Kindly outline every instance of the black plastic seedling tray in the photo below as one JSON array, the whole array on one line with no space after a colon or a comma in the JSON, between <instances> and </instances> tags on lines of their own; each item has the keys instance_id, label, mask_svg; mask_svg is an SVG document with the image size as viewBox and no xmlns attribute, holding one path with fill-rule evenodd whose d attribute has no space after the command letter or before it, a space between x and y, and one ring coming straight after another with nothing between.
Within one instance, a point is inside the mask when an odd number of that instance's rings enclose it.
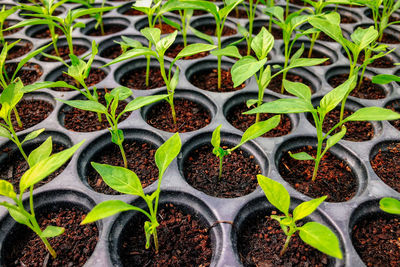
<instances>
[{"instance_id":1,"label":"black plastic seedling tray","mask_svg":"<svg viewBox=\"0 0 400 267\"><path fill-rule=\"evenodd\" d=\"M210 141L211 132L222 123L222 137L225 143L237 143L242 133L228 122L225 115L232 106L257 94L257 85L253 78L246 82L246 87L238 91L226 93L213 93L195 87L189 81L189 77L196 71L216 65L216 59L210 55L203 58L177 62L181 72L176 97L191 99L208 109L212 117L211 123L199 130L180 134L183 146L180 154L167 171L162 182L162 201L172 202L195 214L209 227L219 221L232 223L218 223L211 229L213 253L211 266L241 266L237 251L236 236L247 216L259 211L272 208L259 187L248 195L236 198L220 198L212 197L191 187L186 181L182 173L184 159L193 148ZM348 202L334 203L324 202L310 218L327 225L337 233L344 256L343 260L332 260L331 266L364 266L351 242L351 228L360 217L379 213L378 200L383 197L400 198L400 194L385 184L373 171L370 160L381 146L389 141L400 141L399 132L388 121L373 123L374 134L373 140L362 142L340 141L330 152L347 162L356 175L358 182L356 195ZM127 202L138 201L135 197L118 195L112 196L95 192L83 177L93 156L111 141L108 129L87 133L70 131L63 127L61 110L66 107L54 98L71 99L79 96L77 92L59 92L44 88L25 97L40 98L50 102L54 109L49 117L33 127L20 132L21 135L45 127L47 132L34 141L37 145L51 134L56 142L72 145L86 139L85 143L75 154L64 171L52 181L35 190L34 194L35 206L40 207L58 205L77 205L89 211L94 205L108 199L120 199ZM315 130L304 114L289 115L294 129L287 135L274 138L259 138L244 145L243 149L253 155L260 166L263 174L283 184L290 194L294 204L311 199L290 186L280 175L277 167L283 150L317 143ZM74 34L75 42L86 46L89 50L92 39L100 45L95 65L100 66L111 60L99 56L102 50L123 35L143 40L137 27L142 27L144 16L128 16L120 14L132 3L109 1L107 5L124 6L104 14L104 21L125 25L125 30L105 37L91 37L84 34L95 24L91 19L81 20L87 24L86 29L75 29ZM85 266L117 266L121 264L117 255L118 241L125 222L135 214L128 212L98 221L99 239L94 252ZM332 89L326 80L336 73L346 73L348 61L342 53L340 44L318 41L314 48L330 57L334 64L292 70L311 82L314 90L313 99L320 98ZM128 118L119 124L128 139L146 141L159 146L173 134L149 126L144 118L149 106L139 111L132 112ZM118 81L123 73L144 64L144 58L105 67L107 77L95 86L98 88L114 88L120 85ZM349 107L372 106L384 107L386 103L400 98L399 84L382 85L387 96L379 100L369 100L349 97ZM373 23L365 16L366 8L352 8L340 7L341 12L352 15L356 22L342 25L344 32L351 33L359 26ZM10 238L10 231L16 224L5 210L0 209L0 258L8 251L3 240ZM25 28L5 39L21 39L32 43L33 50L47 44L50 40L29 37L39 25ZM35 58L30 61L39 65L43 73L38 81L54 79L54 72L63 66L59 63L47 63ZM282 40L276 40L269 64L283 63ZM388 69L368 68L367 77L380 73L393 74L399 71L399 66ZM135 97L166 92L166 87L147 90L132 90ZM192 16L192 24L213 22L210 15ZM266 100L288 97L266 89ZM269 17L258 12L255 24L265 23ZM246 27L247 20L230 18L229 25L239 23ZM229 58L223 58L223 68L229 68L235 61ZM0 138L0 151L11 144L4 139ZM237 34L222 39L226 43L241 37ZM394 26L389 29L399 37L400 27ZM388 56L398 63L399 57L396 51ZM144 189L147 193L155 190L157 185L153 184ZM77 4L64 4L65 9L76 8ZM15 13L9 19L23 20ZM16 4L11 1L1 1L1 4ZM18 57L9 62L19 62ZM294 4L291 8L300 8ZM1 160L6 155L0 155Z\"/></svg>"}]
</instances>

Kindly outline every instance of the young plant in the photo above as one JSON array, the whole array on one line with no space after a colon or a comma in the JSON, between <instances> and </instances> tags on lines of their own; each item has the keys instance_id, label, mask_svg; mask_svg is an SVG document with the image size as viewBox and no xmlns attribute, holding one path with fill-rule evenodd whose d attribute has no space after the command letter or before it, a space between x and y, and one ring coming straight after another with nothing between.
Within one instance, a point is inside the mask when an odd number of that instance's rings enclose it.
<instances>
[{"instance_id":1,"label":"young plant","mask_svg":"<svg viewBox=\"0 0 400 267\"><path fill-rule=\"evenodd\" d=\"M52 141L50 136L46 141L31 153L28 158L28 162L30 167L23 175L20 180L19 185L20 192L18 197L15 191L12 184L5 180L0 180L0 195L4 196L12 200L14 202L4 201L0 202L0 206L6 207L10 215L15 221L28 227L38 235L54 259L57 255L56 253L49 243L47 239L61 235L64 231L64 228L49 225L42 231L35 216L33 201L33 186L55 171L60 167L71 157L84 141L58 153L51 155L52 149ZM25 209L22 198L24 193L28 189L30 189L29 200L30 210Z\"/></svg>"},{"instance_id":2,"label":"young plant","mask_svg":"<svg viewBox=\"0 0 400 267\"><path fill-rule=\"evenodd\" d=\"M213 132L212 136L211 143L213 147L213 154L220 158L219 165L219 179L221 178L223 171L223 158L228 155L229 155L235 150L240 147L247 142L260 136L273 129L279 125L280 121L280 115L277 115L265 121L258 122L249 127L244 133L239 144L232 148L227 149L223 149L220 144L221 141L220 132L222 125L219 125Z\"/></svg>"},{"instance_id":3,"label":"young plant","mask_svg":"<svg viewBox=\"0 0 400 267\"><path fill-rule=\"evenodd\" d=\"M100 164L92 162L92 165L102 177L107 185L113 189L124 194L128 194L141 197L147 205L148 211L126 203L120 200L110 200L100 203L91 210L80 224L87 224L113 215L125 211L137 211L143 213L148 219L144 225L146 241L146 249L150 248L151 238L152 235L156 252L157 254L159 248L157 234L157 228L159 224L157 220L157 214L161 189L161 184L164 173L175 157L179 154L181 147L181 141L177 132L162 145L157 150L155 156L155 161L159 170L159 174L157 190L150 194L144 194L141 183L137 175L133 172L125 168Z\"/></svg>"},{"instance_id":4,"label":"young plant","mask_svg":"<svg viewBox=\"0 0 400 267\"><path fill-rule=\"evenodd\" d=\"M382 198L379 203L380 203L380 209L386 212L391 214L400 215L400 201L396 199L387 197L383 198Z\"/></svg>"},{"instance_id":5,"label":"young plant","mask_svg":"<svg viewBox=\"0 0 400 267\"><path fill-rule=\"evenodd\" d=\"M162 100L168 97L167 95L140 96L129 102L124 109L117 115L117 110L119 102L125 100L132 95L132 91L128 88L124 87L116 87L109 93L105 93L106 106L97 101L91 100L67 100L57 99L57 100L75 108L88 111L96 112L99 114L104 114L110 126L109 130L111 134L111 141L119 147L123 160L125 169L127 166L127 161L123 145L124 138L123 131L117 127L119 120L123 114L137 110L145 106Z\"/></svg>"},{"instance_id":6,"label":"young plant","mask_svg":"<svg viewBox=\"0 0 400 267\"><path fill-rule=\"evenodd\" d=\"M314 161L314 169L312 177L312 182L316 179L320 162L326 152L343 138L346 132L345 123L351 121L371 121L394 120L400 118L400 114L388 109L377 107L367 107L359 109L351 115L336 124L324 135L322 126L324 122L325 116L337 106L346 96L353 85L355 80L355 76L351 76L346 82L332 90L322 98L318 107L314 108L311 101L311 95L310 88L302 83L296 83L285 80L283 82L286 90L298 98L291 98L279 99L271 102L265 103L258 107L243 114L266 113L285 114L310 112L313 118L317 136L317 155L314 157L305 152L290 154L295 160L310 160ZM337 127L342 127L339 132L331 136L330 135Z\"/></svg>"},{"instance_id":7,"label":"young plant","mask_svg":"<svg viewBox=\"0 0 400 267\"><path fill-rule=\"evenodd\" d=\"M135 41L128 38L124 39L132 41L128 43L123 41L124 48L130 47L130 43L134 44L132 48L113 60L109 63L104 66L106 66L137 57L142 56L154 57L159 62L161 75L167 87L168 98L165 100L170 104L174 126L177 123L174 102L174 93L179 81L179 75L180 71L178 66L172 76L172 70L176 63L179 59L199 53L211 50L215 48L214 45L198 43L199 44L191 44L182 49L169 65L168 73L166 73L166 69L164 55L167 50L174 42L178 32L176 31L161 39L161 31L157 28L145 28L140 31L148 40L152 44L154 45L154 52L151 48L144 47L138 42L133 42Z\"/></svg>"},{"instance_id":8,"label":"young plant","mask_svg":"<svg viewBox=\"0 0 400 267\"><path fill-rule=\"evenodd\" d=\"M265 194L269 202L285 215L271 215L270 217L278 222L286 236L285 244L280 253L281 258L288 248L290 243L291 237L297 232L299 233L299 237L307 244L328 255L342 260L342 253L340 247L339 241L335 234L327 227L317 222L308 222L301 226L298 226L297 222L305 218L314 212L318 207L326 198L326 196L304 202L298 205L293 211L292 215L289 214L290 202L290 196L284 186L277 182L271 179L261 175L257 175L258 182Z\"/></svg>"},{"instance_id":9,"label":"young plant","mask_svg":"<svg viewBox=\"0 0 400 267\"><path fill-rule=\"evenodd\" d=\"M0 13L0 45L2 45L3 46L5 42L3 31L4 31L4 26L5 22L8 17L16 12L19 8L20 7L14 6L8 9L6 9L6 5L3 5L1 10Z\"/></svg>"},{"instance_id":10,"label":"young plant","mask_svg":"<svg viewBox=\"0 0 400 267\"><path fill-rule=\"evenodd\" d=\"M251 46L256 55L256 59L252 56L246 56L242 58L234 64L231 70L232 79L235 87L241 84L252 76L254 75L258 86L258 99L254 99L248 100L247 105L251 106L255 104L258 108L263 102L264 92L272 79L291 68L303 66L311 66L323 63L326 59L312 59L298 58L304 51L303 45L299 50L292 58L289 65L285 68L279 70L272 75L270 66L265 67L265 63L267 62L268 54L274 46L274 40L272 35L263 27L257 35L252 41ZM258 122L260 115L256 113L256 122Z\"/></svg>"}]
</instances>

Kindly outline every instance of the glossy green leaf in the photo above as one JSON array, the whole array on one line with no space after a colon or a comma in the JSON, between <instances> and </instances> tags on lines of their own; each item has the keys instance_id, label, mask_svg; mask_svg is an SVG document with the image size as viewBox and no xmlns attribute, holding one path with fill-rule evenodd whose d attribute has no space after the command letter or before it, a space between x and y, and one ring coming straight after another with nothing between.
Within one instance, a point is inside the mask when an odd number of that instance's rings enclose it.
<instances>
[{"instance_id":1,"label":"glossy green leaf","mask_svg":"<svg viewBox=\"0 0 400 267\"><path fill-rule=\"evenodd\" d=\"M344 119L344 121L374 121L391 120L395 120L400 119L400 114L389 109L378 107L366 107L359 109L351 115Z\"/></svg>"},{"instance_id":2,"label":"glossy green leaf","mask_svg":"<svg viewBox=\"0 0 400 267\"><path fill-rule=\"evenodd\" d=\"M321 99L320 104L321 109L323 109L325 114L329 112L335 108L343 99L346 96L347 92L351 90L354 86L355 76L354 76L350 78L345 82L339 86L329 92Z\"/></svg>"},{"instance_id":3,"label":"glossy green leaf","mask_svg":"<svg viewBox=\"0 0 400 267\"><path fill-rule=\"evenodd\" d=\"M114 96L118 95L118 100L121 101L125 100L133 94L131 89L128 88L123 86L121 86L114 88L110 93L110 95Z\"/></svg>"},{"instance_id":4,"label":"glossy green leaf","mask_svg":"<svg viewBox=\"0 0 400 267\"><path fill-rule=\"evenodd\" d=\"M64 233L65 229L63 227L59 227L50 225L46 227L46 228L42 233L41 237L48 238L52 238L60 235Z\"/></svg>"},{"instance_id":5,"label":"glossy green leaf","mask_svg":"<svg viewBox=\"0 0 400 267\"><path fill-rule=\"evenodd\" d=\"M368 27L370 28L365 28L359 27L351 34L351 38L358 47L359 51L361 51L371 44L372 43L378 38L378 34L377 30L375 30L373 26Z\"/></svg>"},{"instance_id":6,"label":"glossy green leaf","mask_svg":"<svg viewBox=\"0 0 400 267\"><path fill-rule=\"evenodd\" d=\"M9 182L5 180L0 180L0 195L14 199L16 196L16 194L13 188L13 185Z\"/></svg>"},{"instance_id":7,"label":"glossy green leaf","mask_svg":"<svg viewBox=\"0 0 400 267\"><path fill-rule=\"evenodd\" d=\"M146 27L140 31L144 37L145 36L153 45L156 45L160 40L161 34L161 30L157 28L152 28Z\"/></svg>"},{"instance_id":8,"label":"glossy green leaf","mask_svg":"<svg viewBox=\"0 0 400 267\"><path fill-rule=\"evenodd\" d=\"M394 81L396 82L400 82L400 77L395 75L385 74L381 74L377 75L372 78L372 82L376 84L386 84Z\"/></svg>"},{"instance_id":9,"label":"glossy green leaf","mask_svg":"<svg viewBox=\"0 0 400 267\"><path fill-rule=\"evenodd\" d=\"M315 161L315 160L312 156L305 152L294 153L294 154L290 152L289 151L289 155L293 158L297 160L311 160Z\"/></svg>"},{"instance_id":10,"label":"glossy green leaf","mask_svg":"<svg viewBox=\"0 0 400 267\"><path fill-rule=\"evenodd\" d=\"M193 33L193 34L199 38L200 38L206 41L211 44L214 44L214 41L212 37L206 34L205 34L198 30L193 27L189 26L189 28Z\"/></svg>"},{"instance_id":11,"label":"glossy green leaf","mask_svg":"<svg viewBox=\"0 0 400 267\"><path fill-rule=\"evenodd\" d=\"M306 101L309 101L311 104L311 89L306 85L302 83L296 82L292 82L287 80L283 80L283 84L285 89L290 93Z\"/></svg>"},{"instance_id":12,"label":"glossy green leaf","mask_svg":"<svg viewBox=\"0 0 400 267\"><path fill-rule=\"evenodd\" d=\"M44 81L46 82L39 82L29 85L24 86L22 89L23 92L26 93L32 92L40 89L47 88L62 87L66 87L67 83L62 81L52 82ZM69 86L69 88L73 88L73 86Z\"/></svg>"},{"instance_id":13,"label":"glossy green leaf","mask_svg":"<svg viewBox=\"0 0 400 267\"><path fill-rule=\"evenodd\" d=\"M269 64L264 70L260 77L259 78L259 83L260 83L262 88L265 89L269 84L271 80L272 75L271 72L271 67Z\"/></svg>"},{"instance_id":14,"label":"glossy green leaf","mask_svg":"<svg viewBox=\"0 0 400 267\"><path fill-rule=\"evenodd\" d=\"M98 102L91 100L69 100L55 99L57 100L68 105L78 109L83 110L90 111L98 113L107 113L107 108Z\"/></svg>"},{"instance_id":15,"label":"glossy green leaf","mask_svg":"<svg viewBox=\"0 0 400 267\"><path fill-rule=\"evenodd\" d=\"M286 215L287 217L288 215L290 203L290 196L286 189L285 190L284 186L277 182L269 178L262 175L257 175L257 179L260 186L264 192L269 202L280 211Z\"/></svg>"},{"instance_id":16,"label":"glossy green leaf","mask_svg":"<svg viewBox=\"0 0 400 267\"><path fill-rule=\"evenodd\" d=\"M37 148L30 153L28 157L28 162L29 166L33 166L42 160L47 158L51 155L52 149L52 139L50 135L38 148Z\"/></svg>"},{"instance_id":17,"label":"glossy green leaf","mask_svg":"<svg viewBox=\"0 0 400 267\"><path fill-rule=\"evenodd\" d=\"M340 248L339 241L335 234L327 227L323 225L316 222L307 222L303 227L298 227L299 233L300 238L306 243L324 253L330 256L337 258L342 259L342 253Z\"/></svg>"},{"instance_id":18,"label":"glossy green leaf","mask_svg":"<svg viewBox=\"0 0 400 267\"><path fill-rule=\"evenodd\" d=\"M235 46L227 46L224 48L220 49L211 51L211 54L215 56L225 56L237 58L242 58L241 54L239 52L238 48Z\"/></svg>"},{"instance_id":19,"label":"glossy green leaf","mask_svg":"<svg viewBox=\"0 0 400 267\"><path fill-rule=\"evenodd\" d=\"M339 14L335 12L330 12L332 13L325 14L322 16L316 16L309 18L309 22L313 27L318 29L322 31L337 42L341 44L343 44L342 40L343 36L342 31L340 27L340 16Z\"/></svg>"},{"instance_id":20,"label":"glossy green leaf","mask_svg":"<svg viewBox=\"0 0 400 267\"><path fill-rule=\"evenodd\" d=\"M314 66L321 64L328 60L330 58L299 58L297 59L291 60L289 65L289 69L301 67Z\"/></svg>"},{"instance_id":21,"label":"glossy green leaf","mask_svg":"<svg viewBox=\"0 0 400 267\"><path fill-rule=\"evenodd\" d=\"M22 213L18 210L10 208L7 208L11 217L17 222L21 224L27 225L31 225L31 224L28 218Z\"/></svg>"},{"instance_id":22,"label":"glossy green leaf","mask_svg":"<svg viewBox=\"0 0 400 267\"><path fill-rule=\"evenodd\" d=\"M244 133L241 139L239 146L245 143L250 140L254 139L262 135L275 128L279 125L280 121L280 115L276 115L271 118L265 121L262 121L255 123L248 128Z\"/></svg>"},{"instance_id":23,"label":"glossy green leaf","mask_svg":"<svg viewBox=\"0 0 400 267\"><path fill-rule=\"evenodd\" d=\"M9 105L9 109L13 109L23 97L23 93L21 89L23 88L23 85L19 78L18 78L16 82L13 82L10 84L5 88L0 96L0 104L4 105L6 103Z\"/></svg>"},{"instance_id":24,"label":"glossy green leaf","mask_svg":"<svg viewBox=\"0 0 400 267\"><path fill-rule=\"evenodd\" d=\"M172 92L168 92L170 93L174 92L174 91L176 88L179 82L179 76L180 72L179 68L177 68L173 75L173 76L170 82L169 89Z\"/></svg>"},{"instance_id":25,"label":"glossy green leaf","mask_svg":"<svg viewBox=\"0 0 400 267\"><path fill-rule=\"evenodd\" d=\"M140 47L138 48L132 49L127 51L103 66L104 67L123 61L130 59L135 58L139 56L157 56L155 52L150 49L146 47Z\"/></svg>"},{"instance_id":26,"label":"glossy green leaf","mask_svg":"<svg viewBox=\"0 0 400 267\"><path fill-rule=\"evenodd\" d=\"M43 129L36 130L26 135L26 136L21 143L22 144L30 140L33 140L34 139L42 133L45 129L46 128L41 128Z\"/></svg>"},{"instance_id":27,"label":"glossy green leaf","mask_svg":"<svg viewBox=\"0 0 400 267\"><path fill-rule=\"evenodd\" d=\"M10 132L6 129L1 126L0 127L0 137L4 137L8 139L11 139L12 137Z\"/></svg>"},{"instance_id":28,"label":"glossy green leaf","mask_svg":"<svg viewBox=\"0 0 400 267\"><path fill-rule=\"evenodd\" d=\"M326 147L325 149L327 150L334 146L337 143L345 136L347 130L345 126L343 125L340 131L332 136L327 140Z\"/></svg>"},{"instance_id":29,"label":"glossy green leaf","mask_svg":"<svg viewBox=\"0 0 400 267\"><path fill-rule=\"evenodd\" d=\"M164 54L169 47L173 44L176 38L178 31L175 30L174 32L166 36L160 40L155 44L156 50L157 51L159 55L164 55Z\"/></svg>"},{"instance_id":30,"label":"glossy green leaf","mask_svg":"<svg viewBox=\"0 0 400 267\"><path fill-rule=\"evenodd\" d=\"M303 202L296 207L293 211L293 217L294 221L297 221L302 219L308 216L314 212L318 207L327 197L328 196L324 196L322 197Z\"/></svg>"},{"instance_id":31,"label":"glossy green leaf","mask_svg":"<svg viewBox=\"0 0 400 267\"><path fill-rule=\"evenodd\" d=\"M310 112L313 110L313 106L309 103L308 103L301 99L291 98L286 98L284 99L280 99L270 102L265 103L260 106L253 109L249 111L242 113L244 114L267 113L283 114L298 113Z\"/></svg>"},{"instance_id":32,"label":"glossy green leaf","mask_svg":"<svg viewBox=\"0 0 400 267\"><path fill-rule=\"evenodd\" d=\"M257 57L259 60L263 59L267 57L269 52L271 51L274 45L274 38L271 33L268 32L265 28L266 27L262 27L260 32L255 36L251 43L251 47L254 52L255 52Z\"/></svg>"},{"instance_id":33,"label":"glossy green leaf","mask_svg":"<svg viewBox=\"0 0 400 267\"><path fill-rule=\"evenodd\" d=\"M284 16L284 11L282 7L280 6L274 6L272 7L268 7L264 9L264 13L271 15L275 17L280 21L283 22L285 21Z\"/></svg>"},{"instance_id":34,"label":"glossy green leaf","mask_svg":"<svg viewBox=\"0 0 400 267\"><path fill-rule=\"evenodd\" d=\"M178 59L190 56L203 52L211 50L216 48L216 46L214 45L199 43L195 43L197 44L191 44L187 46L180 51L176 57Z\"/></svg>"},{"instance_id":35,"label":"glossy green leaf","mask_svg":"<svg viewBox=\"0 0 400 267\"><path fill-rule=\"evenodd\" d=\"M221 141L220 134L220 130L222 126L223 125L218 125L220 126L217 126L215 130L214 130L212 134L211 143L214 148L219 148L220 146L220 139Z\"/></svg>"},{"instance_id":36,"label":"glossy green leaf","mask_svg":"<svg viewBox=\"0 0 400 267\"><path fill-rule=\"evenodd\" d=\"M103 179L105 183L113 189L124 194L136 195L143 197L144 194L141 183L137 175L132 171L128 169L122 167L109 165L92 162L91 164L93 167L100 175Z\"/></svg>"},{"instance_id":37,"label":"glossy green leaf","mask_svg":"<svg viewBox=\"0 0 400 267\"><path fill-rule=\"evenodd\" d=\"M175 157L177 157L180 152L181 146L181 141L178 133L176 133L171 137L162 145L157 149L155 156L155 161L157 166L159 170L159 179L161 179L162 178L164 173L168 167Z\"/></svg>"},{"instance_id":38,"label":"glossy green leaf","mask_svg":"<svg viewBox=\"0 0 400 267\"><path fill-rule=\"evenodd\" d=\"M387 198L382 198L379 203L380 205L380 209L388 213L392 214L396 214L400 215L400 201L396 199L385 197Z\"/></svg>"},{"instance_id":39,"label":"glossy green leaf","mask_svg":"<svg viewBox=\"0 0 400 267\"><path fill-rule=\"evenodd\" d=\"M141 96L135 98L135 99L128 103L123 112L123 113L133 111L141 108L145 106L162 100L167 98L169 96L164 94L162 95Z\"/></svg>"},{"instance_id":40,"label":"glossy green leaf","mask_svg":"<svg viewBox=\"0 0 400 267\"><path fill-rule=\"evenodd\" d=\"M232 80L234 83L234 87L237 87L251 77L261 69L264 65L267 60L267 58L262 59L264 60L259 61L253 57L251 56L246 56L244 57L243 57L239 60L233 65L231 70Z\"/></svg>"}]
</instances>

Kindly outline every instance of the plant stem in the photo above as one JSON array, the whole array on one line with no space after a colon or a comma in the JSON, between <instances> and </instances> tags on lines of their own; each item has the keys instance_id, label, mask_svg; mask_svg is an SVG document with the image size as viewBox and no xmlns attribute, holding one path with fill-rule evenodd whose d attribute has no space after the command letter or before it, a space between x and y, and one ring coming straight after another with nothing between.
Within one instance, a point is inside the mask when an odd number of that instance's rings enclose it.
<instances>
[{"instance_id":1,"label":"plant stem","mask_svg":"<svg viewBox=\"0 0 400 267\"><path fill-rule=\"evenodd\" d=\"M222 69L221 71L222 56L217 56L217 65L218 83L218 90L221 90L222 79L221 74ZM216 32L218 39L218 50L221 49L221 38L222 30L219 23L217 23L216 26Z\"/></svg>"},{"instance_id":2,"label":"plant stem","mask_svg":"<svg viewBox=\"0 0 400 267\"><path fill-rule=\"evenodd\" d=\"M309 58L311 58L314 45L320 34L320 32L312 34L312 37L309 50L308 57Z\"/></svg>"},{"instance_id":3,"label":"plant stem","mask_svg":"<svg viewBox=\"0 0 400 267\"><path fill-rule=\"evenodd\" d=\"M221 179L222 175L223 168L222 170L223 166L223 157L219 157L220 160L219 165L219 179Z\"/></svg>"},{"instance_id":4,"label":"plant stem","mask_svg":"<svg viewBox=\"0 0 400 267\"><path fill-rule=\"evenodd\" d=\"M290 55L289 54L289 41L285 41L285 56L284 69L286 69L288 65ZM287 72L287 70L285 70L282 75L281 93L282 95L284 92L284 87L283 80L287 79L286 78Z\"/></svg>"},{"instance_id":5,"label":"plant stem","mask_svg":"<svg viewBox=\"0 0 400 267\"><path fill-rule=\"evenodd\" d=\"M156 250L155 252L157 255L159 250L158 237L156 229L153 233L153 236L155 248Z\"/></svg>"},{"instance_id":6,"label":"plant stem","mask_svg":"<svg viewBox=\"0 0 400 267\"><path fill-rule=\"evenodd\" d=\"M249 0L249 14L248 18L249 20L249 27L248 34L249 32L248 39L248 44L247 55L250 55L251 53L251 44L253 37L252 39L253 26L254 16L255 10L253 10L253 0Z\"/></svg>"},{"instance_id":7,"label":"plant stem","mask_svg":"<svg viewBox=\"0 0 400 267\"><path fill-rule=\"evenodd\" d=\"M291 235L288 235L286 238L286 240L283 248L280 253L280 257L282 257L286 251L290 242L291 238Z\"/></svg>"},{"instance_id":8,"label":"plant stem","mask_svg":"<svg viewBox=\"0 0 400 267\"><path fill-rule=\"evenodd\" d=\"M123 160L125 169L126 168L128 168L127 160L124 149L122 143L120 143L118 144Z\"/></svg>"},{"instance_id":9,"label":"plant stem","mask_svg":"<svg viewBox=\"0 0 400 267\"><path fill-rule=\"evenodd\" d=\"M13 109L13 111L15 115L16 120L19 127L22 128L23 126L22 122L21 121L20 117L16 108L15 106Z\"/></svg>"}]
</instances>

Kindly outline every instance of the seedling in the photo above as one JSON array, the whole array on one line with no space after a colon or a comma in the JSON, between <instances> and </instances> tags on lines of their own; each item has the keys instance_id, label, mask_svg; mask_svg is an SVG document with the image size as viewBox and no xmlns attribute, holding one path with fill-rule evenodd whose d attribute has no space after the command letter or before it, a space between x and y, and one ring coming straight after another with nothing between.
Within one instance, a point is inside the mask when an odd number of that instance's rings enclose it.
<instances>
[{"instance_id":1,"label":"seedling","mask_svg":"<svg viewBox=\"0 0 400 267\"><path fill-rule=\"evenodd\" d=\"M5 41L3 32L4 30L4 24L6 20L10 15L15 13L15 11L19 9L18 8L17 6L14 6L8 9L6 9L6 5L3 5L0 14L0 44L3 45L4 45Z\"/></svg>"},{"instance_id":2,"label":"seedling","mask_svg":"<svg viewBox=\"0 0 400 267\"><path fill-rule=\"evenodd\" d=\"M272 75L270 66L265 67L265 63L267 62L268 54L274 45L274 40L272 35L263 27L257 35L252 41L251 46L256 55L257 59L252 56L246 56L242 58L234 64L231 70L232 78L235 87L239 85L254 75L258 86L258 99L252 99L247 101L247 105L251 106L255 104L258 108L263 102L264 92L272 79L284 72L292 68L304 66L310 66L320 64L328 59L312 59L298 58L304 50L303 46L292 58L289 65L285 68L279 70ZM256 113L256 121L258 123L260 115Z\"/></svg>"},{"instance_id":3,"label":"seedling","mask_svg":"<svg viewBox=\"0 0 400 267\"><path fill-rule=\"evenodd\" d=\"M111 134L111 141L119 147L123 160L125 169L127 166L127 161L123 145L124 138L123 131L117 127L119 120L123 114L137 110L145 106L159 101L164 99L169 96L167 95L140 96L129 102L124 109L124 110L117 114L118 103L125 100L132 95L132 91L128 88L124 87L116 87L109 93L105 93L106 106L94 100L67 100L57 99L57 100L75 108L88 111L96 112L99 114L104 114L110 126L109 130Z\"/></svg>"},{"instance_id":4,"label":"seedling","mask_svg":"<svg viewBox=\"0 0 400 267\"><path fill-rule=\"evenodd\" d=\"M221 141L220 132L222 125L219 125L213 132L212 136L211 143L213 147L213 154L220 158L219 165L219 179L221 178L223 171L223 158L228 155L230 155L233 151L237 149L247 142L260 136L271 130L279 125L280 121L280 115L277 115L265 121L258 122L249 127L244 133L239 144L232 148L227 149L223 149L220 144Z\"/></svg>"},{"instance_id":5,"label":"seedling","mask_svg":"<svg viewBox=\"0 0 400 267\"><path fill-rule=\"evenodd\" d=\"M155 156L155 161L159 170L159 174L157 190L150 194L144 193L138 176L133 172L125 168L96 163L92 161L92 165L110 187L115 190L122 193L141 197L147 203L148 211L126 203L120 200L110 200L100 203L91 210L80 224L87 224L113 215L128 210L141 212L150 220L145 222L144 226L146 241L146 249L149 249L151 241L151 236L153 236L153 240L156 252L157 253L159 248L157 234L157 228L159 224L157 220L157 214L161 189L161 184L164 173L175 157L179 154L181 147L181 141L177 132L162 145L157 150Z\"/></svg>"},{"instance_id":6,"label":"seedling","mask_svg":"<svg viewBox=\"0 0 400 267\"><path fill-rule=\"evenodd\" d=\"M290 196L284 186L277 182L271 179L261 175L257 175L258 182L261 188L264 192L269 202L285 215L271 215L270 217L278 222L286 236L285 244L280 253L281 258L288 248L292 237L297 231L301 239L305 243L330 256L340 259L342 259L342 254L337 236L328 227L316 222L308 222L301 226L298 226L297 222L305 218L314 212L318 207L326 198L326 196L304 202L300 204L293 210L293 214L289 214L290 200Z\"/></svg>"},{"instance_id":7,"label":"seedling","mask_svg":"<svg viewBox=\"0 0 400 267\"><path fill-rule=\"evenodd\" d=\"M132 48L113 60L109 63L104 66L106 66L130 59L140 56L154 57L159 62L161 75L167 87L168 98L165 100L170 104L174 125L176 125L176 115L174 105L174 93L179 81L179 75L180 71L178 66L172 76L172 70L175 64L179 59L199 53L211 50L215 48L214 45L198 43L199 44L191 44L182 49L169 65L168 73L166 73L164 55L167 50L174 42L177 35L177 31L166 36L167 37L161 38L161 30L157 28L145 28L140 31L149 41L150 44L154 44L154 52L151 48L143 47L140 43L125 37L125 40L130 40L130 42L122 42L125 49L133 44Z\"/></svg>"},{"instance_id":8,"label":"seedling","mask_svg":"<svg viewBox=\"0 0 400 267\"><path fill-rule=\"evenodd\" d=\"M380 209L386 212L391 214L400 215L400 201L396 199L387 197L383 198L382 198L379 203L380 203Z\"/></svg>"},{"instance_id":9,"label":"seedling","mask_svg":"<svg viewBox=\"0 0 400 267\"><path fill-rule=\"evenodd\" d=\"M64 228L48 225L42 232L35 216L33 201L33 187L64 164L71 157L84 141L58 153L51 155L52 149L52 141L50 136L45 142L29 154L28 162L30 167L21 177L19 185L20 193L18 198L12 184L5 180L0 180L0 195L4 196L12 200L13 202L4 201L0 202L0 206L4 206L8 210L10 215L15 221L28 227L38 235L54 259L57 255L56 253L49 243L47 239L58 236L64 233ZM22 198L24 193L27 189L30 189L29 201L30 205L30 211L25 209Z\"/></svg>"},{"instance_id":10,"label":"seedling","mask_svg":"<svg viewBox=\"0 0 400 267\"><path fill-rule=\"evenodd\" d=\"M346 82L332 90L322 98L318 107L314 108L311 101L311 93L309 87L301 83L296 83L285 80L283 82L286 90L299 98L291 98L279 99L271 102L265 103L258 107L243 114L266 113L286 114L310 112L313 118L317 134L317 153L315 158L307 153L303 152L293 154L289 153L295 160L310 160L314 161L314 168L312 182L316 180L319 165L322 158L326 152L343 138L346 132L345 123L351 121L371 121L394 120L400 118L400 114L388 109L377 107L367 107L359 109L351 115L339 122L334 126L324 135L322 127L326 115L336 107L346 96L349 90L353 86L355 79L353 75ZM337 127L342 127L339 132L331 136L330 135Z\"/></svg>"}]
</instances>

